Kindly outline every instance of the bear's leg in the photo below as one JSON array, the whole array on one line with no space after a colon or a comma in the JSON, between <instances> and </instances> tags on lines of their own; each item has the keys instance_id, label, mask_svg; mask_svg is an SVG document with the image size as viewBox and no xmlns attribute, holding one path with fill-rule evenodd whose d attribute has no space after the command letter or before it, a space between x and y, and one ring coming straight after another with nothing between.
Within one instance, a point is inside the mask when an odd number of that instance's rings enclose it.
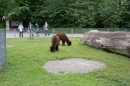
<instances>
[{"instance_id":1,"label":"bear's leg","mask_svg":"<svg viewBox=\"0 0 130 86\"><path fill-rule=\"evenodd\" d=\"M62 44L64 47L65 44L65 40L62 40Z\"/></svg>"},{"instance_id":2,"label":"bear's leg","mask_svg":"<svg viewBox=\"0 0 130 86\"><path fill-rule=\"evenodd\" d=\"M56 49L58 52L58 46L57 44Z\"/></svg>"}]
</instances>

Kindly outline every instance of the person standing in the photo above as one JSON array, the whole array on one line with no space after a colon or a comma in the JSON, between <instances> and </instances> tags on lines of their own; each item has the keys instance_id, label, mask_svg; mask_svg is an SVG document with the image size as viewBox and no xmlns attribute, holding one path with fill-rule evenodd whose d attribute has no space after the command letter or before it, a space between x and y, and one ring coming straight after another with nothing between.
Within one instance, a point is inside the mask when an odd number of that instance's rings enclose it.
<instances>
[{"instance_id":1,"label":"person standing","mask_svg":"<svg viewBox=\"0 0 130 86\"><path fill-rule=\"evenodd\" d=\"M30 21L28 27L30 38L31 39L35 38L34 37L33 30L34 30L34 26Z\"/></svg>"},{"instance_id":2,"label":"person standing","mask_svg":"<svg viewBox=\"0 0 130 86\"><path fill-rule=\"evenodd\" d=\"M46 21L44 25L43 25L45 36L49 35L48 36L50 35L48 31L49 27L48 23Z\"/></svg>"},{"instance_id":3,"label":"person standing","mask_svg":"<svg viewBox=\"0 0 130 86\"><path fill-rule=\"evenodd\" d=\"M19 37L21 37L21 35L23 39L23 31L24 28L21 22L19 26L18 25L19 33Z\"/></svg>"},{"instance_id":4,"label":"person standing","mask_svg":"<svg viewBox=\"0 0 130 86\"><path fill-rule=\"evenodd\" d=\"M39 35L39 26L36 22L35 26L36 24L36 32L38 38Z\"/></svg>"}]
</instances>

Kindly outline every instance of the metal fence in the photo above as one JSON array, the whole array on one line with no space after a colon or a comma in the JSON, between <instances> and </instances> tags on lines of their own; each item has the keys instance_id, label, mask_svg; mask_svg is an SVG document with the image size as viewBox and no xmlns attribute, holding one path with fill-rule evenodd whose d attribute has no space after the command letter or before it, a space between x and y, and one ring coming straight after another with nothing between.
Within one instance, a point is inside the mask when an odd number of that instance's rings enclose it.
<instances>
[{"instance_id":1,"label":"metal fence","mask_svg":"<svg viewBox=\"0 0 130 86\"><path fill-rule=\"evenodd\" d=\"M93 30L106 31L110 32L119 31L125 31L129 32L130 30L130 28L51 28L50 27L49 32L53 34L60 32L63 32L67 34L82 34L89 31Z\"/></svg>"},{"instance_id":2,"label":"metal fence","mask_svg":"<svg viewBox=\"0 0 130 86\"><path fill-rule=\"evenodd\" d=\"M0 29L0 69L2 69L4 64L6 60L6 30L4 29Z\"/></svg>"},{"instance_id":3,"label":"metal fence","mask_svg":"<svg viewBox=\"0 0 130 86\"><path fill-rule=\"evenodd\" d=\"M49 32L50 34L54 34L57 33L62 32L66 34L84 34L84 33L92 30L105 31L111 32L118 31L125 31L130 32L130 28L49 28ZM43 28L40 28L40 33L43 33L44 32ZM25 28L25 32L29 29ZM36 28L34 31L35 33Z\"/></svg>"},{"instance_id":4,"label":"metal fence","mask_svg":"<svg viewBox=\"0 0 130 86\"><path fill-rule=\"evenodd\" d=\"M126 32L130 32L130 28L49 28L50 38L51 36L51 35L61 32L69 35L69 37L82 37L84 33L88 32L92 30L98 30L100 32L101 31L110 32L121 31ZM18 29L13 29L11 30L6 30L6 38L18 38L19 37L19 33ZM29 37L29 32L28 28L25 28L24 31L23 37ZM40 37L44 37L44 32L43 28L40 28L39 34L40 32ZM37 35L35 34L37 30L35 28L33 31L35 37Z\"/></svg>"}]
</instances>

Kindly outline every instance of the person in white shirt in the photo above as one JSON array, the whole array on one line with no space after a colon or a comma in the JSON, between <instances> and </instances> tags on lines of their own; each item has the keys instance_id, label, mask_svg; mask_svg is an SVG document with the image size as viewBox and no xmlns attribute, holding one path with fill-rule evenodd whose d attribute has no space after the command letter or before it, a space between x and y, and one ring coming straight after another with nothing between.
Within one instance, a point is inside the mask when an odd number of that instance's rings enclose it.
<instances>
[{"instance_id":1,"label":"person in white shirt","mask_svg":"<svg viewBox=\"0 0 130 86\"><path fill-rule=\"evenodd\" d=\"M39 26L36 22L35 26L36 24L36 34L38 38L39 35Z\"/></svg>"},{"instance_id":2,"label":"person in white shirt","mask_svg":"<svg viewBox=\"0 0 130 86\"><path fill-rule=\"evenodd\" d=\"M19 26L18 25L19 33L19 37L22 37L23 39L23 30L24 28L21 22Z\"/></svg>"},{"instance_id":3,"label":"person in white shirt","mask_svg":"<svg viewBox=\"0 0 130 86\"><path fill-rule=\"evenodd\" d=\"M43 25L45 36L49 35L48 36L50 35L48 31L49 27L48 23L46 21L44 25Z\"/></svg>"}]
</instances>

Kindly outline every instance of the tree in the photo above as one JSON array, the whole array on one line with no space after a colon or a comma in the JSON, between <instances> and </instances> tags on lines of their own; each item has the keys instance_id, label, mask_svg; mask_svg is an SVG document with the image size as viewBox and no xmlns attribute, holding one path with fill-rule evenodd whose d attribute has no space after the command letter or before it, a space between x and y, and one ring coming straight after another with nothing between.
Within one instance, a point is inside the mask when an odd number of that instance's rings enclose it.
<instances>
[{"instance_id":1,"label":"tree","mask_svg":"<svg viewBox=\"0 0 130 86\"><path fill-rule=\"evenodd\" d=\"M12 11L12 8L13 10L16 6L16 5L14 0L0 0L0 5L1 3L0 8L0 17L2 18L4 15L7 19L8 16L8 13ZM4 21L0 19L0 22L2 22L0 25L0 27L5 27L5 21Z\"/></svg>"},{"instance_id":2,"label":"tree","mask_svg":"<svg viewBox=\"0 0 130 86\"><path fill-rule=\"evenodd\" d=\"M40 26L44 24L45 20L46 21L50 24L50 27L81 27L79 26L90 28L88 27L94 28L92 27L101 28L113 28L126 27L130 27L130 1L128 0L113 0L115 1L107 0L37 0L39 1L33 0L1 0L0 3L1 3L0 8L0 16L6 15L11 20L23 20L27 22L38 23Z\"/></svg>"},{"instance_id":3,"label":"tree","mask_svg":"<svg viewBox=\"0 0 130 86\"><path fill-rule=\"evenodd\" d=\"M126 28L130 27L130 1L128 0L121 0L120 3L120 7L122 11L122 22L120 24L121 26L119 27Z\"/></svg>"},{"instance_id":4,"label":"tree","mask_svg":"<svg viewBox=\"0 0 130 86\"><path fill-rule=\"evenodd\" d=\"M98 22L102 23L100 24L102 27L109 28L118 28L119 26L119 24L122 20L121 16L122 14L122 10L120 8L119 1L118 0L110 1L112 0L108 0L102 3L100 3L97 15L98 19L97 17L97 22Z\"/></svg>"}]
</instances>

